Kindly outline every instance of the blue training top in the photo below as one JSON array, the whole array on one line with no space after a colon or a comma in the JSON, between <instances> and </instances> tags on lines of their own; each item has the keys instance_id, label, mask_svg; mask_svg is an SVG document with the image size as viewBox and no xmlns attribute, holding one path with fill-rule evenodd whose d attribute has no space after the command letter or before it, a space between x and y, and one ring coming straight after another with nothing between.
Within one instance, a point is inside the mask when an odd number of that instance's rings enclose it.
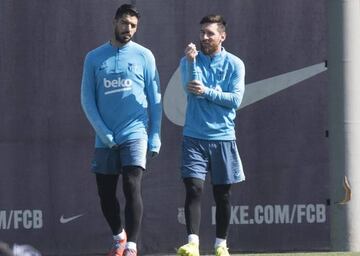
<instances>
[{"instance_id":1,"label":"blue training top","mask_svg":"<svg viewBox=\"0 0 360 256\"><path fill-rule=\"evenodd\" d=\"M222 51L212 56L206 55L201 52L198 53L194 62L190 62L186 57L182 58L180 63L181 77L184 88L187 93L187 106L185 122L183 133L186 136L207 140L235 140L234 120L236 116L236 111L240 106L243 97L245 86L244 87L245 69L244 64L239 58L222 48ZM192 80L199 80L205 87L205 93L199 97L186 91L187 83Z\"/></svg>"},{"instance_id":2,"label":"blue training top","mask_svg":"<svg viewBox=\"0 0 360 256\"><path fill-rule=\"evenodd\" d=\"M157 71L154 57L150 50L134 42L131 41L119 48L113 46L108 42L89 52L85 57L81 89L81 99L82 107L88 119L96 133L95 147L112 147L116 145L132 139L148 139L149 151L159 152L161 144L160 140L161 118L162 113L161 100L159 77Z\"/></svg>"}]
</instances>

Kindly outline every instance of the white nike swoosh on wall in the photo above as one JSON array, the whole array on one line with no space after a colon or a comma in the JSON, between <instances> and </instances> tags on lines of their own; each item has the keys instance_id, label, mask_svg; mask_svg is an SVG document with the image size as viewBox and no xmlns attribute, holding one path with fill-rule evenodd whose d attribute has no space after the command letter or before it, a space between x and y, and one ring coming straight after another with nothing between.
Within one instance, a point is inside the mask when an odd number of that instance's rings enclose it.
<instances>
[{"instance_id":1,"label":"white nike swoosh on wall","mask_svg":"<svg viewBox=\"0 0 360 256\"><path fill-rule=\"evenodd\" d=\"M59 221L60 221L61 224L65 224L70 222L83 216L85 214L80 214L78 215L66 218L65 219L64 215L61 216Z\"/></svg>"},{"instance_id":2,"label":"white nike swoosh on wall","mask_svg":"<svg viewBox=\"0 0 360 256\"><path fill-rule=\"evenodd\" d=\"M269 78L255 82L246 85L243 100L240 109L261 100L298 83L314 76L327 70L324 62L318 64L312 65L304 68L289 72ZM165 91L163 103L164 108L164 112L167 118L176 125L183 126L185 119L186 103L187 105L186 95L182 87L179 68L178 67L170 79L170 80Z\"/></svg>"}]
</instances>

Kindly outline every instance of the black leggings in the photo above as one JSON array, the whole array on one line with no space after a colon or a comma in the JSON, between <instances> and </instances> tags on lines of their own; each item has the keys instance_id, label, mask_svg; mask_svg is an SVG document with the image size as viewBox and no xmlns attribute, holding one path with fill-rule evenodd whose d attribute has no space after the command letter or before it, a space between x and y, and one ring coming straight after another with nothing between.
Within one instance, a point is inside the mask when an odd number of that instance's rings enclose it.
<instances>
[{"instance_id":1,"label":"black leggings","mask_svg":"<svg viewBox=\"0 0 360 256\"><path fill-rule=\"evenodd\" d=\"M187 232L189 234L195 234L199 235L200 224L201 216L201 196L203 192L204 186L204 181L199 179L193 178L185 178L184 182L186 190L185 209L185 213ZM231 193L230 192L231 184L226 184L224 185L213 185L213 195L215 200L216 206L216 237L225 239L227 236L230 218L230 213L231 209L230 198Z\"/></svg>"},{"instance_id":2,"label":"black leggings","mask_svg":"<svg viewBox=\"0 0 360 256\"><path fill-rule=\"evenodd\" d=\"M141 182L143 170L141 167L135 166L127 166L123 168L123 192L126 200L125 207L125 229L128 237L128 241L137 242L141 224L143 212L143 205L141 193ZM103 214L109 225L114 236L120 233L122 229L122 224L120 216L120 205L116 196L116 191L119 175L112 175L96 174L96 180L101 207Z\"/></svg>"}]
</instances>

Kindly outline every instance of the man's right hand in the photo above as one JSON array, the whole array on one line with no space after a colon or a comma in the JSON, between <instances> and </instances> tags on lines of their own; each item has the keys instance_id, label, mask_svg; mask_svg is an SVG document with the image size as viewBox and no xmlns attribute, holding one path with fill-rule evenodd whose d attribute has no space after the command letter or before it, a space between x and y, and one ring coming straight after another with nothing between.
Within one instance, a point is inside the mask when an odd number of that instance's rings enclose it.
<instances>
[{"instance_id":1,"label":"man's right hand","mask_svg":"<svg viewBox=\"0 0 360 256\"><path fill-rule=\"evenodd\" d=\"M109 148L114 148L112 147L117 146L116 141L115 143L114 138L112 134L106 134L106 140L108 140L103 143L107 144Z\"/></svg>"},{"instance_id":2,"label":"man's right hand","mask_svg":"<svg viewBox=\"0 0 360 256\"><path fill-rule=\"evenodd\" d=\"M190 61L194 61L195 57L197 56L198 52L196 48L196 45L192 43L190 43L185 49L185 54L188 60Z\"/></svg>"}]
</instances>

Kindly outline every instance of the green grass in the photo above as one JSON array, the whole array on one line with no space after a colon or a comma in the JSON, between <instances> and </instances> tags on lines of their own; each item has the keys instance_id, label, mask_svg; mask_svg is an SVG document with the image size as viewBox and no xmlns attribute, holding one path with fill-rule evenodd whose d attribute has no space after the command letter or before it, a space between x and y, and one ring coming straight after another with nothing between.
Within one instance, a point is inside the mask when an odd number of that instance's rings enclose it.
<instances>
[{"instance_id":1,"label":"green grass","mask_svg":"<svg viewBox=\"0 0 360 256\"><path fill-rule=\"evenodd\" d=\"M230 250L231 256L360 256L360 252L310 252L305 253L303 252L298 252L278 253L232 253ZM176 256L176 254L149 254L145 256ZM201 256L213 256L213 254L205 253L201 252Z\"/></svg>"},{"instance_id":2,"label":"green grass","mask_svg":"<svg viewBox=\"0 0 360 256\"><path fill-rule=\"evenodd\" d=\"M360 252L322 252L304 253L297 253L293 252L295 253L267 253L257 254L259 253L253 254L232 254L233 256L237 255L242 256L360 256Z\"/></svg>"}]
</instances>

